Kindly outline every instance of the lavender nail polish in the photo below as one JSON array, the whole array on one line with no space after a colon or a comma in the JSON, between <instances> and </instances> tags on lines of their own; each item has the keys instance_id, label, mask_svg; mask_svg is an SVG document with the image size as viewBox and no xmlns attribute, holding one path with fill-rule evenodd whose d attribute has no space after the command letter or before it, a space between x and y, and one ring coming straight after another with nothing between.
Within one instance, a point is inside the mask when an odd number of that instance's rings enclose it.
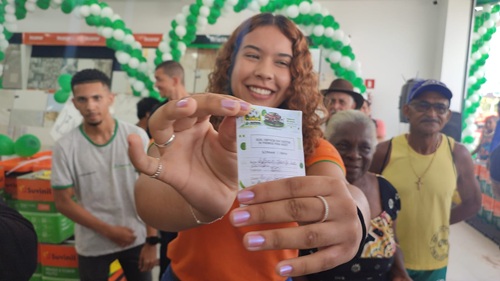
<instances>
[{"instance_id":1,"label":"lavender nail polish","mask_svg":"<svg viewBox=\"0 0 500 281\"><path fill-rule=\"evenodd\" d=\"M287 276L291 273L293 268L289 265L285 265L281 267L280 268L280 275L283 276Z\"/></svg>"},{"instance_id":2,"label":"lavender nail polish","mask_svg":"<svg viewBox=\"0 0 500 281\"><path fill-rule=\"evenodd\" d=\"M235 224L240 224L246 222L250 217L250 213L246 211L235 211L232 215L234 225Z\"/></svg>"},{"instance_id":3,"label":"lavender nail polish","mask_svg":"<svg viewBox=\"0 0 500 281\"><path fill-rule=\"evenodd\" d=\"M236 101L232 100L225 99L221 101L221 103L222 107L230 109L234 109L236 105Z\"/></svg>"},{"instance_id":4,"label":"lavender nail polish","mask_svg":"<svg viewBox=\"0 0 500 281\"><path fill-rule=\"evenodd\" d=\"M186 99L183 99L179 100L176 104L177 107L185 107L187 105L188 101Z\"/></svg>"},{"instance_id":5,"label":"lavender nail polish","mask_svg":"<svg viewBox=\"0 0 500 281\"><path fill-rule=\"evenodd\" d=\"M250 248L258 248L264 244L265 240L265 239L263 236L259 235L250 235L248 238L248 243Z\"/></svg>"},{"instance_id":6,"label":"lavender nail polish","mask_svg":"<svg viewBox=\"0 0 500 281\"><path fill-rule=\"evenodd\" d=\"M238 201L242 203L247 202L253 199L254 199L255 195L252 191L242 190L244 191L239 192L237 196L238 200Z\"/></svg>"}]
</instances>

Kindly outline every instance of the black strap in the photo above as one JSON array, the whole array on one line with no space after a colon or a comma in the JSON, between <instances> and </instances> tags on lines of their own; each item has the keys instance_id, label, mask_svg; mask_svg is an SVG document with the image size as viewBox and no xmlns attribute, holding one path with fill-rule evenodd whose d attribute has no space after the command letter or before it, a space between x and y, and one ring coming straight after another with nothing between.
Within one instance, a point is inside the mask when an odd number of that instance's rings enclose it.
<instances>
[{"instance_id":1,"label":"black strap","mask_svg":"<svg viewBox=\"0 0 500 281\"><path fill-rule=\"evenodd\" d=\"M392 137L389 141L388 149L387 150L384 159L380 168L379 174L381 175L384 169L387 164L387 163L392 146L392 142L393 138Z\"/></svg>"},{"instance_id":2,"label":"black strap","mask_svg":"<svg viewBox=\"0 0 500 281\"><path fill-rule=\"evenodd\" d=\"M362 238L357 252L354 258L359 258L361 255L364 248L366 236L367 236L367 230L362 212L360 210L358 206L357 208L357 214L361 224L362 228Z\"/></svg>"}]
</instances>

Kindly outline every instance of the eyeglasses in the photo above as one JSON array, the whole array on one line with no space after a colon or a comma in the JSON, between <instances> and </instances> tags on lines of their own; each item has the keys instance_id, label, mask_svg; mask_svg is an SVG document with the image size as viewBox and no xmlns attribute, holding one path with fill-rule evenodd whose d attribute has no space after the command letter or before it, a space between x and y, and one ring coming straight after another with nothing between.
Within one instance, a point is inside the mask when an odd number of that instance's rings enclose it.
<instances>
[{"instance_id":1,"label":"eyeglasses","mask_svg":"<svg viewBox=\"0 0 500 281\"><path fill-rule=\"evenodd\" d=\"M431 103L424 101L417 101L419 102L414 102L410 103L410 107L411 105L416 111L421 112L426 112L432 107L435 111L437 114L442 115L447 113L449 109L449 105L448 105L441 103Z\"/></svg>"}]
</instances>

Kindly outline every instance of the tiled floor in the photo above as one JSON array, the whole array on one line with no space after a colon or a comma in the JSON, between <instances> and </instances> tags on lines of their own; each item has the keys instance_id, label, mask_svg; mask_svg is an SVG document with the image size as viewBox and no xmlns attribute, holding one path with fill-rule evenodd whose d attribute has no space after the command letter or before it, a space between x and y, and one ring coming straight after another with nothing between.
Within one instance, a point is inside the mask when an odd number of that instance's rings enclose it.
<instances>
[{"instance_id":1,"label":"tiled floor","mask_svg":"<svg viewBox=\"0 0 500 281\"><path fill-rule=\"evenodd\" d=\"M450 256L447 277L447 281L500 281L500 250L499 246L483 235L474 228L464 222L462 222L451 226L450 233Z\"/></svg>"}]
</instances>

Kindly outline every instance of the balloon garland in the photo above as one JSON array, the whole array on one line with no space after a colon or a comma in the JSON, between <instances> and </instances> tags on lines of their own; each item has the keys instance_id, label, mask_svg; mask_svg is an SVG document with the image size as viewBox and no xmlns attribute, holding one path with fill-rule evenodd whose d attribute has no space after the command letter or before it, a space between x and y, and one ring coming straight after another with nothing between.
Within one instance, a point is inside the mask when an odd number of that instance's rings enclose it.
<instances>
[{"instance_id":1,"label":"balloon garland","mask_svg":"<svg viewBox=\"0 0 500 281\"><path fill-rule=\"evenodd\" d=\"M478 127L474 124L479 113L478 109L480 105L481 97L479 91L481 87L486 81L484 67L486 61L489 57L489 53L490 49L489 42L492 36L496 31L496 25L500 18L500 4L493 5L495 6L487 5L483 6L483 10L477 13L474 20L474 31L472 37L472 42L470 58L470 65L467 83L467 91L465 97L462 118L462 141L470 151L475 149L477 140L473 136Z\"/></svg>"},{"instance_id":2,"label":"balloon garland","mask_svg":"<svg viewBox=\"0 0 500 281\"><path fill-rule=\"evenodd\" d=\"M9 136L0 133L0 156L5 156L12 155L16 154L22 157L30 157L39 152L41 147L41 143L39 139L35 135L29 134L25 134L21 136L14 142Z\"/></svg>"},{"instance_id":3,"label":"balloon garland","mask_svg":"<svg viewBox=\"0 0 500 281\"><path fill-rule=\"evenodd\" d=\"M285 15L301 27L306 36L310 36L313 45L322 48L322 54L334 72L336 76L350 81L358 92L363 93L367 90L361 77L361 66L354 54L350 45L350 38L340 28L334 17L318 3L308 0L196 0L193 4L184 6L180 12L171 23L170 30L164 34L156 52L155 65L167 60L179 60L185 53L188 45L196 39L196 32L203 29L209 24L214 24L221 15L233 11L237 13L247 9L256 12L272 12Z\"/></svg>"}]
</instances>

